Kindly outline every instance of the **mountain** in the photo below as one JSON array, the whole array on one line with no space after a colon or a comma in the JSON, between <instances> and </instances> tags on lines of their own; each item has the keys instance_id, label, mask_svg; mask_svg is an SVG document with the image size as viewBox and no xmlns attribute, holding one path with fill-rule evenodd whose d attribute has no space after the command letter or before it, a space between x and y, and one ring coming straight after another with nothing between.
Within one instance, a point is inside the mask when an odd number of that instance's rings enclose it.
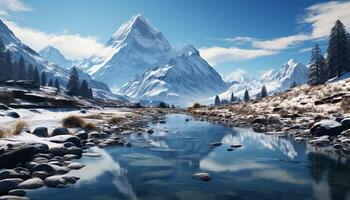
<instances>
[{"instance_id":1,"label":"mountain","mask_svg":"<svg viewBox=\"0 0 350 200\"><path fill-rule=\"evenodd\" d=\"M136 74L141 74L148 68L166 63L171 58L172 47L160 31L152 27L148 21L140 15L136 15L120 27L113 35L111 39L107 42L106 47L107 49L111 49L107 55L103 56L94 56L90 58L88 63L84 62L82 65L94 79L103 81L113 88L119 88Z\"/></svg>"},{"instance_id":2,"label":"mountain","mask_svg":"<svg viewBox=\"0 0 350 200\"><path fill-rule=\"evenodd\" d=\"M69 75L69 70L62 68L59 64L52 61L44 58L39 54L35 51L26 45L21 42L7 26L4 22L0 20L0 37L6 47L6 49L10 51L13 60L19 60L20 57L23 56L26 65L31 64L35 67L37 67L39 71L45 71L47 76L48 80L54 77L59 79L61 84L65 85L67 83ZM79 75L83 77L89 82L90 86L99 90L102 90L106 92L110 92L109 88L106 84L94 80L86 73L80 70ZM52 47L46 48L46 50L42 51L47 53L47 55L52 55L52 57L59 58L60 56L64 58L60 52Z\"/></svg>"},{"instance_id":3,"label":"mountain","mask_svg":"<svg viewBox=\"0 0 350 200\"><path fill-rule=\"evenodd\" d=\"M60 52L59 50L51 46L48 46L39 51L39 53L40 55L47 60L48 60L66 69L72 68L73 62L74 61L66 59Z\"/></svg>"},{"instance_id":4,"label":"mountain","mask_svg":"<svg viewBox=\"0 0 350 200\"><path fill-rule=\"evenodd\" d=\"M185 106L202 99L226 90L227 86L218 73L202 58L200 56L199 52L192 45L187 45L178 52L176 56L172 58L165 64L149 69L141 75L136 75L134 79L125 84L119 91L133 98L151 100L160 100L168 102L170 104Z\"/></svg>"},{"instance_id":5,"label":"mountain","mask_svg":"<svg viewBox=\"0 0 350 200\"><path fill-rule=\"evenodd\" d=\"M242 77L238 83L232 84L228 90L224 92L219 95L221 99L229 99L232 92L238 97L243 98L244 92L247 88L251 97L255 98L261 91L262 86L265 85L269 94L271 94L285 91L289 89L291 85L295 82L299 85L307 83L308 73L308 67L300 63L293 59L290 59L288 62L284 63L280 69L271 70L267 72L258 78L255 79L253 78ZM214 97L209 98L211 99L205 101L205 103L212 103L214 98Z\"/></svg>"},{"instance_id":6,"label":"mountain","mask_svg":"<svg viewBox=\"0 0 350 200\"><path fill-rule=\"evenodd\" d=\"M19 59L22 55L24 59L26 64L32 64L37 67L41 71L46 71L49 78L53 76L54 76L64 81L66 79L67 75L66 71L62 68L48 61L40 56L39 54L29 47L21 42L7 26L1 19L0 22L0 37L5 45L7 50L11 51L12 59L15 60L19 60Z\"/></svg>"}]
</instances>

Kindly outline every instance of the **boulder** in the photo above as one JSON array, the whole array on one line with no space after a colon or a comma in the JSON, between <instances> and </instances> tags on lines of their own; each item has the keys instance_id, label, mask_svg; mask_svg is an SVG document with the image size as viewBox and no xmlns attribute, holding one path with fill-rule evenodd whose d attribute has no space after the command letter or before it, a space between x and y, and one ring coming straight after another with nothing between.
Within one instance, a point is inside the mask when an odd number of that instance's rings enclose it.
<instances>
[{"instance_id":1,"label":"boulder","mask_svg":"<svg viewBox=\"0 0 350 200\"><path fill-rule=\"evenodd\" d=\"M9 110L9 107L1 103L0 104L0 110Z\"/></svg>"},{"instance_id":2,"label":"boulder","mask_svg":"<svg viewBox=\"0 0 350 200\"><path fill-rule=\"evenodd\" d=\"M210 144L212 146L221 146L223 144L220 142L215 142Z\"/></svg>"},{"instance_id":3,"label":"boulder","mask_svg":"<svg viewBox=\"0 0 350 200\"><path fill-rule=\"evenodd\" d=\"M81 141L77 136L69 135L59 135L51 137L49 139L50 142L59 143L65 143L70 142L74 144L75 146L80 147L81 147Z\"/></svg>"},{"instance_id":4,"label":"boulder","mask_svg":"<svg viewBox=\"0 0 350 200\"><path fill-rule=\"evenodd\" d=\"M12 168L16 166L20 163L24 163L30 160L35 154L40 153L47 153L49 148L46 144L38 143L34 143L36 144L23 144L12 149L7 151L0 155L0 168Z\"/></svg>"},{"instance_id":5,"label":"boulder","mask_svg":"<svg viewBox=\"0 0 350 200\"><path fill-rule=\"evenodd\" d=\"M32 177L36 177L39 178L43 180L50 175L45 171L36 171L32 173Z\"/></svg>"},{"instance_id":6,"label":"boulder","mask_svg":"<svg viewBox=\"0 0 350 200\"><path fill-rule=\"evenodd\" d=\"M36 189L44 186L44 183L42 179L38 178L33 178L26 180L18 185L18 188L21 189Z\"/></svg>"},{"instance_id":7,"label":"boulder","mask_svg":"<svg viewBox=\"0 0 350 200\"><path fill-rule=\"evenodd\" d=\"M347 130L350 129L350 118L346 118L341 121L342 128L343 130Z\"/></svg>"},{"instance_id":8,"label":"boulder","mask_svg":"<svg viewBox=\"0 0 350 200\"><path fill-rule=\"evenodd\" d=\"M6 115L7 116L14 118L20 118L20 115L16 112L7 112Z\"/></svg>"},{"instance_id":9,"label":"boulder","mask_svg":"<svg viewBox=\"0 0 350 200\"><path fill-rule=\"evenodd\" d=\"M22 182L23 182L23 179L17 178L10 178L6 179L0 180L0 195L4 195L8 193L11 190L16 189L18 185Z\"/></svg>"},{"instance_id":10,"label":"boulder","mask_svg":"<svg viewBox=\"0 0 350 200\"><path fill-rule=\"evenodd\" d=\"M25 191L21 189L15 189L10 191L9 190L8 195L19 196L25 196L26 195L26 191Z\"/></svg>"},{"instance_id":11,"label":"boulder","mask_svg":"<svg viewBox=\"0 0 350 200\"><path fill-rule=\"evenodd\" d=\"M41 164L40 164L36 166L31 170L32 172L43 171L48 173L49 174L53 174L55 171L55 167L54 169L53 165L45 163Z\"/></svg>"},{"instance_id":12,"label":"boulder","mask_svg":"<svg viewBox=\"0 0 350 200\"><path fill-rule=\"evenodd\" d=\"M48 187L59 188L63 188L67 186L69 184L73 184L79 179L78 177L70 176L49 176L51 177L47 177L44 182Z\"/></svg>"},{"instance_id":13,"label":"boulder","mask_svg":"<svg viewBox=\"0 0 350 200\"><path fill-rule=\"evenodd\" d=\"M31 176L29 172L25 171L17 171L13 169L5 169L7 170L2 170L0 173L0 179L15 178L27 179Z\"/></svg>"},{"instance_id":14,"label":"boulder","mask_svg":"<svg viewBox=\"0 0 350 200\"><path fill-rule=\"evenodd\" d=\"M67 147L66 153L69 154L73 154L79 156L81 156L83 152L84 151L80 148L73 146L68 148Z\"/></svg>"},{"instance_id":15,"label":"boulder","mask_svg":"<svg viewBox=\"0 0 350 200\"><path fill-rule=\"evenodd\" d=\"M70 134L68 129L67 128L59 127L60 128L56 128L52 131L51 136L68 135Z\"/></svg>"},{"instance_id":16,"label":"boulder","mask_svg":"<svg viewBox=\"0 0 350 200\"><path fill-rule=\"evenodd\" d=\"M48 134L48 129L45 127L38 127L31 133L39 137L46 137L50 136Z\"/></svg>"},{"instance_id":17,"label":"boulder","mask_svg":"<svg viewBox=\"0 0 350 200\"><path fill-rule=\"evenodd\" d=\"M10 195L6 195L4 196L0 196L0 200L31 200L27 197L22 196Z\"/></svg>"},{"instance_id":18,"label":"boulder","mask_svg":"<svg viewBox=\"0 0 350 200\"><path fill-rule=\"evenodd\" d=\"M339 122L332 120L321 120L321 121L314 124L310 130L311 135L316 136L321 136L325 135L332 136L336 136L340 134L342 130L342 126Z\"/></svg>"},{"instance_id":19,"label":"boulder","mask_svg":"<svg viewBox=\"0 0 350 200\"><path fill-rule=\"evenodd\" d=\"M53 154L55 156L62 156L66 154L67 148L62 146L59 146L55 147L51 147L49 150L49 152Z\"/></svg>"},{"instance_id":20,"label":"boulder","mask_svg":"<svg viewBox=\"0 0 350 200\"><path fill-rule=\"evenodd\" d=\"M82 168L86 166L82 164L75 162L77 163L72 163L67 166L69 169L77 170Z\"/></svg>"},{"instance_id":21,"label":"boulder","mask_svg":"<svg viewBox=\"0 0 350 200\"><path fill-rule=\"evenodd\" d=\"M88 138L89 134L87 133L89 132L83 131L80 131L74 135L78 137L83 140L89 139Z\"/></svg>"},{"instance_id":22,"label":"boulder","mask_svg":"<svg viewBox=\"0 0 350 200\"><path fill-rule=\"evenodd\" d=\"M199 178L198 179L203 181L207 181L211 180L211 178L209 174L205 173L196 173L193 175L195 178Z\"/></svg>"}]
</instances>

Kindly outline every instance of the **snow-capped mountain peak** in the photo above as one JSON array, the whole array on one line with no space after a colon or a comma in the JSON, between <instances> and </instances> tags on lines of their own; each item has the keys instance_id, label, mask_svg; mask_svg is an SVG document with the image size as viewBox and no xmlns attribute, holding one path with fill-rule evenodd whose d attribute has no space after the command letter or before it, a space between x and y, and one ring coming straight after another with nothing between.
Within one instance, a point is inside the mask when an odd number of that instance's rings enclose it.
<instances>
[{"instance_id":1,"label":"snow-capped mountain peak","mask_svg":"<svg viewBox=\"0 0 350 200\"><path fill-rule=\"evenodd\" d=\"M66 69L69 69L71 66L72 68L73 61L69 60L64 57L59 50L52 46L48 46L39 51L39 54L44 58Z\"/></svg>"},{"instance_id":2,"label":"snow-capped mountain peak","mask_svg":"<svg viewBox=\"0 0 350 200\"><path fill-rule=\"evenodd\" d=\"M142 74L145 70L158 65L164 64L169 61L172 53L172 48L170 44L166 39L161 32L154 28L145 18L140 15L134 16L128 21L121 26L107 43L105 47L115 49L107 55L102 57L100 56L96 56L90 59L91 63L85 68L94 78L105 82L114 89L119 88L137 74Z\"/></svg>"},{"instance_id":3,"label":"snow-capped mountain peak","mask_svg":"<svg viewBox=\"0 0 350 200\"><path fill-rule=\"evenodd\" d=\"M124 43L128 40L138 40L138 43L145 47L147 47L147 40L158 40L162 45L158 46L164 48L164 50L167 50L171 48L170 44L169 43L164 37L160 31L159 31L150 24L147 19L146 19L140 14L133 16L130 20L123 24L113 35L111 39L107 42L107 46L117 47Z\"/></svg>"}]
</instances>

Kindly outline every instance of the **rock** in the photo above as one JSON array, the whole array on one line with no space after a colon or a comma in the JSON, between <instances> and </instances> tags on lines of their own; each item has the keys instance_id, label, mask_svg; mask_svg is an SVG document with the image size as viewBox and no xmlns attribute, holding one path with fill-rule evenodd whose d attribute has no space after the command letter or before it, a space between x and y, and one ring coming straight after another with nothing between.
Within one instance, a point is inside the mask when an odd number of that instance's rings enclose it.
<instances>
[{"instance_id":1,"label":"rock","mask_svg":"<svg viewBox=\"0 0 350 200\"><path fill-rule=\"evenodd\" d=\"M7 112L6 115L7 116L14 118L20 118L20 115L16 112Z\"/></svg>"},{"instance_id":2,"label":"rock","mask_svg":"<svg viewBox=\"0 0 350 200\"><path fill-rule=\"evenodd\" d=\"M233 148L239 148L243 146L240 144L234 144L230 146Z\"/></svg>"},{"instance_id":3,"label":"rock","mask_svg":"<svg viewBox=\"0 0 350 200\"><path fill-rule=\"evenodd\" d=\"M267 119L263 116L259 116L255 118L254 118L252 122L252 124L266 124L267 123Z\"/></svg>"},{"instance_id":4,"label":"rock","mask_svg":"<svg viewBox=\"0 0 350 200\"><path fill-rule=\"evenodd\" d=\"M70 142L74 144L75 146L80 147L81 145L81 141L77 136L69 135L59 135L51 137L49 139L50 142L59 143L65 143Z\"/></svg>"},{"instance_id":5,"label":"rock","mask_svg":"<svg viewBox=\"0 0 350 200\"><path fill-rule=\"evenodd\" d=\"M233 149L232 148L228 148L227 151L233 151Z\"/></svg>"},{"instance_id":6,"label":"rock","mask_svg":"<svg viewBox=\"0 0 350 200\"><path fill-rule=\"evenodd\" d=\"M48 173L49 174L53 174L55 171L55 169L52 164L42 163L44 164L40 164L36 166L31 170L33 173L37 171L43 171Z\"/></svg>"},{"instance_id":7,"label":"rock","mask_svg":"<svg viewBox=\"0 0 350 200\"><path fill-rule=\"evenodd\" d=\"M58 147L53 147L49 149L49 152L53 154L55 156L62 156L66 154L67 148L62 146L56 146Z\"/></svg>"},{"instance_id":8,"label":"rock","mask_svg":"<svg viewBox=\"0 0 350 200\"><path fill-rule=\"evenodd\" d=\"M42 179L38 178L33 178L26 180L18 185L18 188L21 189L36 189L44 186L44 183Z\"/></svg>"},{"instance_id":9,"label":"rock","mask_svg":"<svg viewBox=\"0 0 350 200\"><path fill-rule=\"evenodd\" d=\"M88 157L100 157L101 155L102 154L94 153L84 153L81 155Z\"/></svg>"},{"instance_id":10,"label":"rock","mask_svg":"<svg viewBox=\"0 0 350 200\"><path fill-rule=\"evenodd\" d=\"M27 179L31 176L29 172L25 171L17 171L13 169L9 169L11 170L2 170L0 173L0 179L3 180L1 179L16 178Z\"/></svg>"},{"instance_id":11,"label":"rock","mask_svg":"<svg viewBox=\"0 0 350 200\"><path fill-rule=\"evenodd\" d=\"M346 136L350 136L350 129L344 131L343 132L342 130L341 135Z\"/></svg>"},{"instance_id":12,"label":"rock","mask_svg":"<svg viewBox=\"0 0 350 200\"><path fill-rule=\"evenodd\" d=\"M70 176L50 176L52 177L47 177L44 182L49 187L59 188L63 188L66 187L67 184L73 184L79 179L78 177Z\"/></svg>"},{"instance_id":13,"label":"rock","mask_svg":"<svg viewBox=\"0 0 350 200\"><path fill-rule=\"evenodd\" d=\"M0 200L31 200L27 197L13 195L6 195L4 196L0 196Z\"/></svg>"},{"instance_id":14,"label":"rock","mask_svg":"<svg viewBox=\"0 0 350 200\"><path fill-rule=\"evenodd\" d=\"M67 166L69 169L77 170L82 168L86 166L85 165L78 163L72 163Z\"/></svg>"},{"instance_id":15,"label":"rock","mask_svg":"<svg viewBox=\"0 0 350 200\"><path fill-rule=\"evenodd\" d=\"M74 134L76 136L83 140L89 139L88 138L89 134L87 133L89 132L83 131L79 131L78 133Z\"/></svg>"},{"instance_id":16,"label":"rock","mask_svg":"<svg viewBox=\"0 0 350 200\"><path fill-rule=\"evenodd\" d=\"M76 155L80 157L82 155L83 151L82 149L74 146L70 147L66 150L67 155L68 154L72 154Z\"/></svg>"},{"instance_id":17,"label":"rock","mask_svg":"<svg viewBox=\"0 0 350 200\"><path fill-rule=\"evenodd\" d=\"M46 163L48 162L48 159L44 157L37 157L33 159L33 161L39 164Z\"/></svg>"},{"instance_id":18,"label":"rock","mask_svg":"<svg viewBox=\"0 0 350 200\"><path fill-rule=\"evenodd\" d=\"M66 160L70 160L76 159L80 158L76 155L72 154L67 154L62 157Z\"/></svg>"},{"instance_id":19,"label":"rock","mask_svg":"<svg viewBox=\"0 0 350 200\"><path fill-rule=\"evenodd\" d=\"M39 137L46 137L50 136L48 134L48 129L45 127L38 127L31 133Z\"/></svg>"},{"instance_id":20,"label":"rock","mask_svg":"<svg viewBox=\"0 0 350 200\"><path fill-rule=\"evenodd\" d=\"M196 173L193 175L196 179L197 178L203 181L207 181L211 180L211 178L209 174L205 173Z\"/></svg>"},{"instance_id":21,"label":"rock","mask_svg":"<svg viewBox=\"0 0 350 200\"><path fill-rule=\"evenodd\" d=\"M342 130L342 126L339 122L332 120L322 120L319 122L315 123L311 129L310 130L311 135L316 136L324 136L322 135L336 136L340 134Z\"/></svg>"},{"instance_id":22,"label":"rock","mask_svg":"<svg viewBox=\"0 0 350 200\"><path fill-rule=\"evenodd\" d=\"M153 134L155 132L151 129L150 129L146 132L149 134Z\"/></svg>"},{"instance_id":23,"label":"rock","mask_svg":"<svg viewBox=\"0 0 350 200\"><path fill-rule=\"evenodd\" d=\"M26 191L25 191L21 189L15 189L10 191L9 190L8 195L19 196L25 196L26 195Z\"/></svg>"},{"instance_id":24,"label":"rock","mask_svg":"<svg viewBox=\"0 0 350 200\"><path fill-rule=\"evenodd\" d=\"M70 134L68 129L67 128L59 127L60 128L56 128L52 131L51 136L68 135Z\"/></svg>"},{"instance_id":25,"label":"rock","mask_svg":"<svg viewBox=\"0 0 350 200\"><path fill-rule=\"evenodd\" d=\"M16 165L20 163L24 163L28 161L36 154L39 153L47 153L48 149L49 149L47 145L45 144L40 143L37 143L33 144L23 144L12 149L7 151L0 155L0 168L12 168L16 166Z\"/></svg>"},{"instance_id":26,"label":"rock","mask_svg":"<svg viewBox=\"0 0 350 200\"><path fill-rule=\"evenodd\" d=\"M330 143L329 136L327 135L323 135L325 136L318 137L314 139L309 141L309 143L310 143L317 146L328 146Z\"/></svg>"},{"instance_id":27,"label":"rock","mask_svg":"<svg viewBox=\"0 0 350 200\"><path fill-rule=\"evenodd\" d=\"M50 175L45 171L36 171L32 173L32 177L36 177L39 178L43 180Z\"/></svg>"},{"instance_id":28,"label":"rock","mask_svg":"<svg viewBox=\"0 0 350 200\"><path fill-rule=\"evenodd\" d=\"M350 118L346 118L342 120L341 123L343 130L346 130L350 129Z\"/></svg>"},{"instance_id":29,"label":"rock","mask_svg":"<svg viewBox=\"0 0 350 200\"><path fill-rule=\"evenodd\" d=\"M297 142L301 142L305 140L305 138L301 137L296 137L293 139Z\"/></svg>"},{"instance_id":30,"label":"rock","mask_svg":"<svg viewBox=\"0 0 350 200\"><path fill-rule=\"evenodd\" d=\"M335 149L342 149L342 145L340 144L334 144L333 147Z\"/></svg>"},{"instance_id":31,"label":"rock","mask_svg":"<svg viewBox=\"0 0 350 200\"><path fill-rule=\"evenodd\" d=\"M0 104L0 110L9 110L9 107L1 103Z\"/></svg>"},{"instance_id":32,"label":"rock","mask_svg":"<svg viewBox=\"0 0 350 200\"><path fill-rule=\"evenodd\" d=\"M16 178L10 178L6 179L0 180L0 195L4 195L8 193L9 191L17 188L18 184L19 184L24 181L22 180L24 179Z\"/></svg>"},{"instance_id":33,"label":"rock","mask_svg":"<svg viewBox=\"0 0 350 200\"><path fill-rule=\"evenodd\" d=\"M38 165L38 163L31 161L29 161L25 163L24 166L25 167L30 170L34 167Z\"/></svg>"},{"instance_id":34,"label":"rock","mask_svg":"<svg viewBox=\"0 0 350 200\"><path fill-rule=\"evenodd\" d=\"M210 144L212 146L221 146L223 144L220 142L215 142Z\"/></svg>"}]
</instances>

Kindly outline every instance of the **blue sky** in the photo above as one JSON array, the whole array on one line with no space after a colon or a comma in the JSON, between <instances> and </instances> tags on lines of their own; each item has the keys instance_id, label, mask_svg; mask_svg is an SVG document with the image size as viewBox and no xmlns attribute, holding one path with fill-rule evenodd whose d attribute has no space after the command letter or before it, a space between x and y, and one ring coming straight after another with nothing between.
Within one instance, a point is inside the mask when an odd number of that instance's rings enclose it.
<instances>
[{"instance_id":1,"label":"blue sky","mask_svg":"<svg viewBox=\"0 0 350 200\"><path fill-rule=\"evenodd\" d=\"M204 0L76 0L45 1L34 0L0 0L0 18L4 20L20 39L36 50L40 49L47 45L55 46L69 58L76 59L87 57L103 49L103 45L119 27L124 22L136 14L140 13L165 35L174 47L189 43L200 49L201 55L218 71L225 77L229 76L233 78L237 75L246 74L252 76L258 76L269 69L278 68L289 59L293 58L305 64L309 61L309 54L308 49L318 42L325 51L329 31L336 19L341 19L345 25L350 26L350 1L282 0L222 0L218 1Z\"/></svg>"}]
</instances>

